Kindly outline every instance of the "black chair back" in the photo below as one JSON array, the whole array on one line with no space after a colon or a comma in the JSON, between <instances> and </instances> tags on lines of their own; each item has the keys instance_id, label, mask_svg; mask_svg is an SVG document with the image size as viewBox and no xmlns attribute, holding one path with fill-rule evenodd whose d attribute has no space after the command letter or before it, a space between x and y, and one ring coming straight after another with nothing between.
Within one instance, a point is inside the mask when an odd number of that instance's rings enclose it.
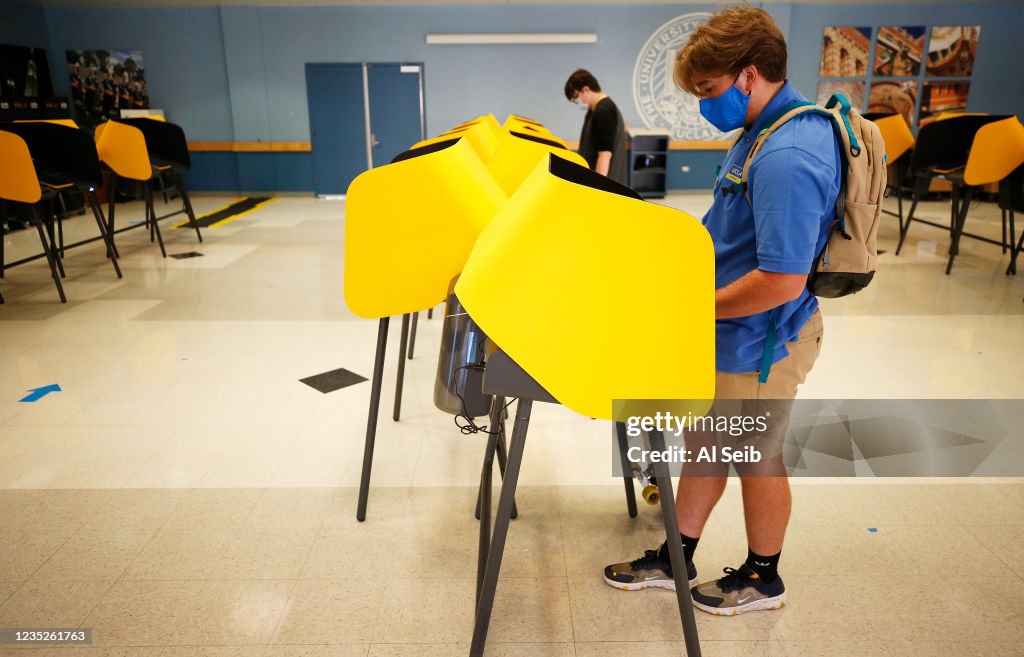
<instances>
[{"instance_id":1,"label":"black chair back","mask_svg":"<svg viewBox=\"0 0 1024 657\"><path fill-rule=\"evenodd\" d=\"M80 188L100 188L103 182L102 171L94 140L86 131L68 126L43 122L6 123L1 129L20 135L27 144L40 180L44 182L71 183Z\"/></svg>"},{"instance_id":2,"label":"black chair back","mask_svg":"<svg viewBox=\"0 0 1024 657\"><path fill-rule=\"evenodd\" d=\"M965 167L975 134L985 124L1007 118L1005 115L963 115L936 121L920 128L911 160L911 172L915 175L929 175L934 170L953 170Z\"/></svg>"},{"instance_id":3,"label":"black chair back","mask_svg":"<svg viewBox=\"0 0 1024 657\"><path fill-rule=\"evenodd\" d=\"M999 183L998 204L1001 210L1011 210L1015 212L1024 212L1024 165L1021 165Z\"/></svg>"},{"instance_id":4,"label":"black chair back","mask_svg":"<svg viewBox=\"0 0 1024 657\"><path fill-rule=\"evenodd\" d=\"M175 124L148 118L126 118L116 120L122 123L138 128L144 135L151 160L156 164L168 163L177 171L186 171L192 167L185 134L182 128Z\"/></svg>"}]
</instances>

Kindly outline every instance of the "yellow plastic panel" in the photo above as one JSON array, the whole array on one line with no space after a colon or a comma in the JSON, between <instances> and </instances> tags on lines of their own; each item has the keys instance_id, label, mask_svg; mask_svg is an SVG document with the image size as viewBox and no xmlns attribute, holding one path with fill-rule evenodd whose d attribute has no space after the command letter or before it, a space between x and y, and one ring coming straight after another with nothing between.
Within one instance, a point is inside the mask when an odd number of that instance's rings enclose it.
<instances>
[{"instance_id":1,"label":"yellow plastic panel","mask_svg":"<svg viewBox=\"0 0 1024 657\"><path fill-rule=\"evenodd\" d=\"M429 308L444 299L451 279L460 273L480 232L507 199L467 139L460 139L453 145L438 151L369 170L356 178L347 191L344 266L344 295L349 309L362 318L377 318L402 314Z\"/></svg>"},{"instance_id":2,"label":"yellow plastic panel","mask_svg":"<svg viewBox=\"0 0 1024 657\"><path fill-rule=\"evenodd\" d=\"M492 133L491 129L487 127L482 123L476 123L465 127L455 128L441 135L417 143L411 147L416 149L452 139L463 138L474 148L481 160L485 162L491 158L499 143L500 134Z\"/></svg>"},{"instance_id":3,"label":"yellow plastic panel","mask_svg":"<svg viewBox=\"0 0 1024 657\"><path fill-rule=\"evenodd\" d=\"M891 165L915 145L915 140L905 119L900 113L880 118L875 121L882 135L885 147L887 162Z\"/></svg>"},{"instance_id":4,"label":"yellow plastic panel","mask_svg":"<svg viewBox=\"0 0 1024 657\"><path fill-rule=\"evenodd\" d=\"M964 181L970 185L983 185L1001 181L1024 162L1024 127L1015 115L1006 119L989 123L979 128L973 140L964 174Z\"/></svg>"},{"instance_id":5,"label":"yellow plastic panel","mask_svg":"<svg viewBox=\"0 0 1024 657\"><path fill-rule=\"evenodd\" d=\"M469 127L473 125L482 124L494 135L498 135L502 129L496 118L493 114L487 114L464 122L452 128L452 130L456 130Z\"/></svg>"},{"instance_id":6,"label":"yellow plastic panel","mask_svg":"<svg viewBox=\"0 0 1024 657\"><path fill-rule=\"evenodd\" d=\"M549 153L583 166L588 166L586 160L573 151L543 144L506 133L499 143L498 147L487 164L488 169L507 195L511 196L536 167L539 162L546 161Z\"/></svg>"},{"instance_id":7,"label":"yellow plastic panel","mask_svg":"<svg viewBox=\"0 0 1024 657\"><path fill-rule=\"evenodd\" d=\"M80 127L71 119L49 119L45 120L20 120L14 122L16 123L49 123L77 129Z\"/></svg>"},{"instance_id":8,"label":"yellow plastic panel","mask_svg":"<svg viewBox=\"0 0 1024 657\"><path fill-rule=\"evenodd\" d=\"M515 115L509 115L503 125L504 128L509 131L521 131L525 130L529 132L533 132L547 135L551 134L547 128L538 122Z\"/></svg>"},{"instance_id":9,"label":"yellow plastic panel","mask_svg":"<svg viewBox=\"0 0 1024 657\"><path fill-rule=\"evenodd\" d=\"M714 253L711 238L698 220L676 210L584 186L552 174L558 167L597 176L551 157L536 168L480 236L454 291L487 336L562 404L589 417L612 419L614 399L695 401L669 406L704 413L713 398L715 372Z\"/></svg>"},{"instance_id":10,"label":"yellow plastic panel","mask_svg":"<svg viewBox=\"0 0 1024 657\"><path fill-rule=\"evenodd\" d=\"M30 153L26 142L18 135L5 131L0 131L0 199L24 203L37 203L41 197L41 190Z\"/></svg>"},{"instance_id":11,"label":"yellow plastic panel","mask_svg":"<svg viewBox=\"0 0 1024 657\"><path fill-rule=\"evenodd\" d=\"M144 135L138 128L115 121L109 121L97 128L95 136L99 158L118 175L124 178L139 180L148 180L153 174Z\"/></svg>"}]
</instances>

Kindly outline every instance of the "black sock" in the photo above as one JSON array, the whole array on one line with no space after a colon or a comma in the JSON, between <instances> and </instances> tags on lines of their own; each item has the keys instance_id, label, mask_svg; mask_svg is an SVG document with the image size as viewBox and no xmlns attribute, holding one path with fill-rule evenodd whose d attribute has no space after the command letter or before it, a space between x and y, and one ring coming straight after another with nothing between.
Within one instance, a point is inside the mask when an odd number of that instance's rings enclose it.
<instances>
[{"instance_id":1,"label":"black sock","mask_svg":"<svg viewBox=\"0 0 1024 657\"><path fill-rule=\"evenodd\" d=\"M760 579L769 584L774 582L778 577L778 565L781 553L770 556L763 556L757 554L748 548L748 556L746 562L747 567L757 574Z\"/></svg>"},{"instance_id":2,"label":"black sock","mask_svg":"<svg viewBox=\"0 0 1024 657\"><path fill-rule=\"evenodd\" d=\"M688 563L692 563L694 553L700 539L686 536L685 534L680 533L684 556L684 562ZM660 555L663 560L669 561L669 555L666 542L661 546Z\"/></svg>"}]
</instances>

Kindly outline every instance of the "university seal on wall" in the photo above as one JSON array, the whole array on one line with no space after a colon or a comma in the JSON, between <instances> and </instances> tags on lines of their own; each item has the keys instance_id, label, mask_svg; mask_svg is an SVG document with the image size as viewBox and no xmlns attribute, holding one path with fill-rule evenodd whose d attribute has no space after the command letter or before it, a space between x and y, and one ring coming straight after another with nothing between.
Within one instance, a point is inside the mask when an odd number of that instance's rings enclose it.
<instances>
[{"instance_id":1,"label":"university seal on wall","mask_svg":"<svg viewBox=\"0 0 1024 657\"><path fill-rule=\"evenodd\" d=\"M718 140L726 137L700 116L697 99L677 88L673 80L673 71L676 54L687 42L691 33L710 18L711 13L687 13L672 19L659 27L644 44L636 61L633 77L634 100L639 114L647 127L667 130L674 140Z\"/></svg>"}]
</instances>

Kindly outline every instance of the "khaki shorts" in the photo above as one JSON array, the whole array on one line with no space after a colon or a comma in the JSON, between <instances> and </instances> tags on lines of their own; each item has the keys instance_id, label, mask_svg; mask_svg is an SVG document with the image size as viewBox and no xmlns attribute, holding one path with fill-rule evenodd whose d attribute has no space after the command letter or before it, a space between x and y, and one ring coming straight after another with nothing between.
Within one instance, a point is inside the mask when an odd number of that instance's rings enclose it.
<instances>
[{"instance_id":1,"label":"khaki shorts","mask_svg":"<svg viewBox=\"0 0 1024 657\"><path fill-rule=\"evenodd\" d=\"M785 474L783 453L793 401L820 353L823 337L823 323L819 308L808 320L799 332L796 340L787 343L788 355L771 366L766 384L759 381L759 372L736 373L716 372L716 398L708 415L719 422L728 421L730 429L711 432L692 432L686 436L686 448L696 453L702 447L716 445L720 454L726 446L734 450L753 447L762 458L756 464L734 463L739 475L781 476ZM720 476L727 473L729 464L707 463L684 469L684 473L699 476Z\"/></svg>"}]
</instances>

